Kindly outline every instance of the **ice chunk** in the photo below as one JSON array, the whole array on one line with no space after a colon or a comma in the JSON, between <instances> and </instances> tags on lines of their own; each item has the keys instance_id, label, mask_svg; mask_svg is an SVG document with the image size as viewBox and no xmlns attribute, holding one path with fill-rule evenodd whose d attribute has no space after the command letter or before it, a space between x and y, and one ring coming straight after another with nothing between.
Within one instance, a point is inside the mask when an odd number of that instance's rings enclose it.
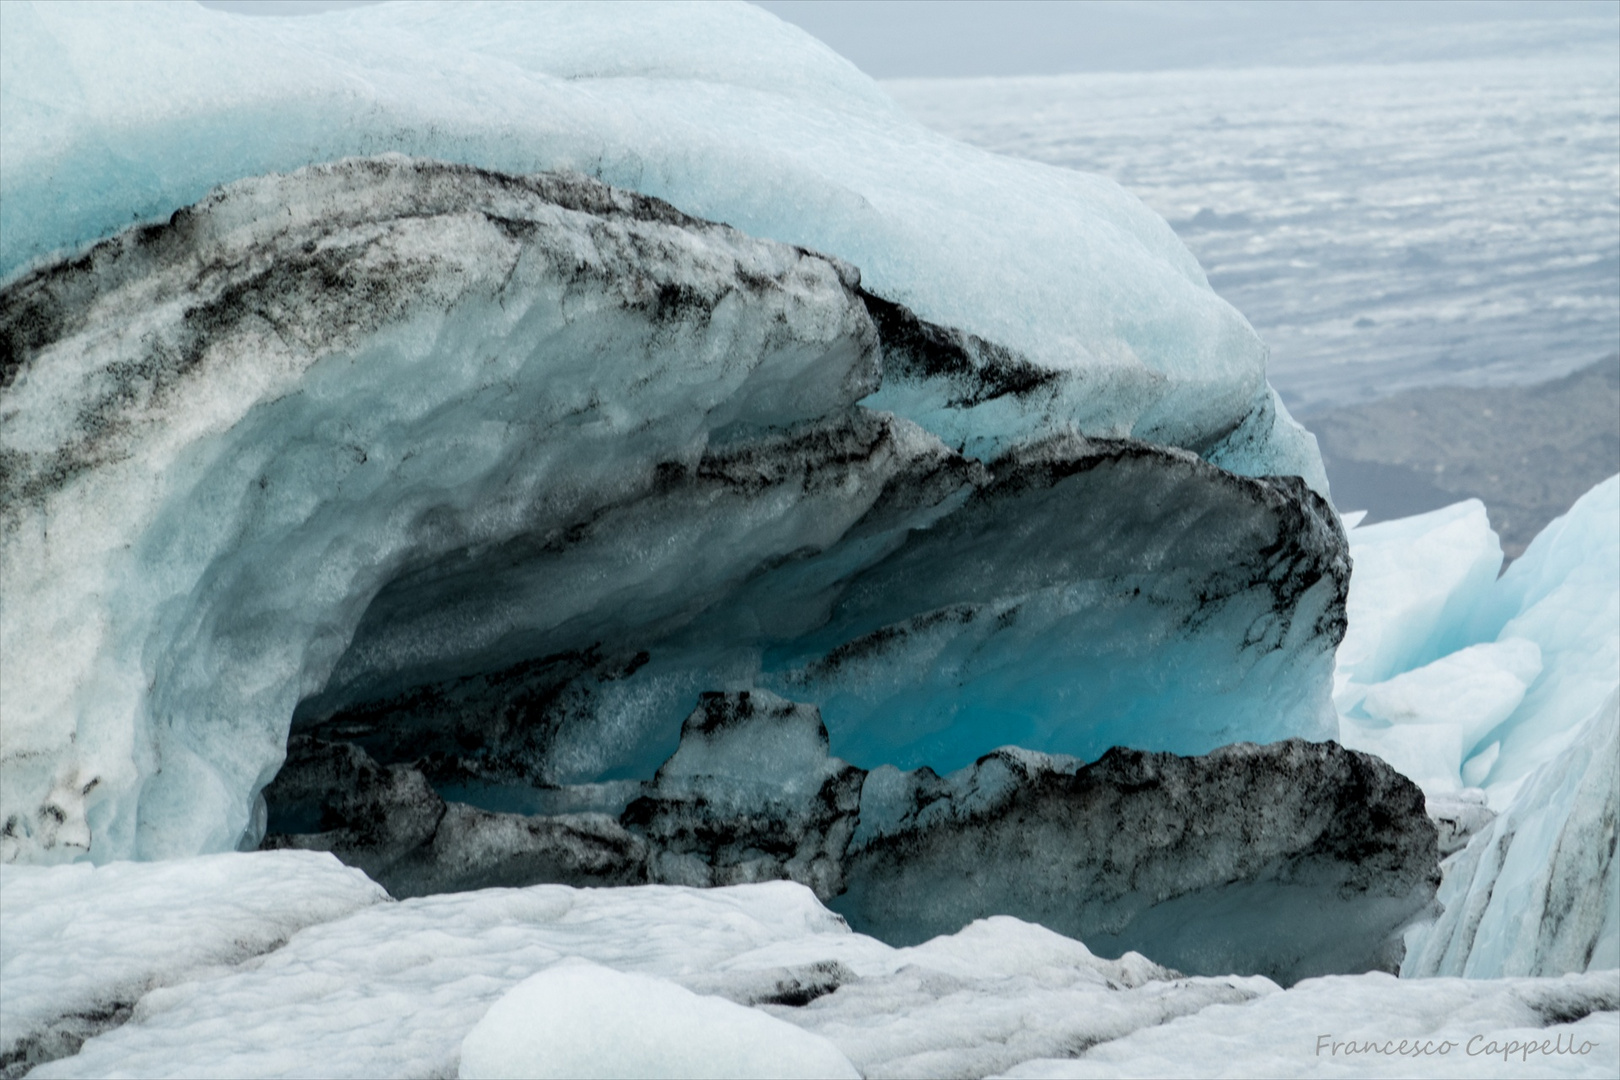
<instances>
[{"instance_id":1,"label":"ice chunk","mask_svg":"<svg viewBox=\"0 0 1620 1080\"><path fill-rule=\"evenodd\" d=\"M498 999L462 1042L459 1075L464 1080L494 1080L511 1077L601 1078L674 1076L700 1078L857 1078L861 1075L832 1043L799 1027L723 999L699 995L663 979L637 973L621 973L584 960L568 960L526 979Z\"/></svg>"},{"instance_id":2,"label":"ice chunk","mask_svg":"<svg viewBox=\"0 0 1620 1080\"><path fill-rule=\"evenodd\" d=\"M1519 637L1537 643L1542 655L1543 673L1520 705L1493 735L1501 741L1498 759L1481 782L1498 808L1508 805L1517 787L1532 771L1570 745L1583 722L1620 686L1620 475L1595 486L1564 515L1550 523L1503 575L1479 618L1480 634L1503 641Z\"/></svg>"},{"instance_id":3,"label":"ice chunk","mask_svg":"<svg viewBox=\"0 0 1620 1080\"><path fill-rule=\"evenodd\" d=\"M1347 608L1348 627L1336 661L1335 698L1341 712L1353 706L1364 688L1435 660L1479 639L1470 637L1472 617L1501 570L1502 553L1482 503L1473 499L1423 515L1358 527L1350 532L1353 573Z\"/></svg>"},{"instance_id":4,"label":"ice chunk","mask_svg":"<svg viewBox=\"0 0 1620 1080\"><path fill-rule=\"evenodd\" d=\"M1192 758L1114 750L1087 766L1004 749L949 777L875 769L863 791L860 828L844 865L848 892L831 903L856 929L901 944L953 931L972 917L1003 912L1079 938L1106 956L1134 950L1157 962L1200 975L1261 974L1285 984L1328 971L1397 970L1404 926L1429 908L1439 877L1435 834L1417 788L1378 760L1324 744L1291 740L1262 747L1244 743Z\"/></svg>"},{"instance_id":5,"label":"ice chunk","mask_svg":"<svg viewBox=\"0 0 1620 1080\"><path fill-rule=\"evenodd\" d=\"M1349 626L1337 660L1335 698L1342 715L1341 734L1346 744L1384 755L1438 795L1465 786L1485 788L1496 810L1508 807L1525 776L1568 746L1576 728L1620 683L1620 476L1597 485L1543 532L1498 580L1492 580L1500 555L1480 505L1471 501L1423 516L1354 529L1349 535L1355 567L1347 607Z\"/></svg>"},{"instance_id":6,"label":"ice chunk","mask_svg":"<svg viewBox=\"0 0 1620 1080\"><path fill-rule=\"evenodd\" d=\"M987 915L1016 914L1089 941L1111 955L1130 949L1197 974L1261 973L1289 983L1305 975L1398 966L1401 927L1427 909L1438 881L1435 833L1417 788L1379 760L1326 743L1242 744L1192 758L1112 749L1094 764L1007 746L948 776L884 766L867 773L832 756L817 709L756 690L706 694L683 726L681 744L616 821L603 815L500 816L437 800L424 813L422 773L402 764L381 770L358 749L293 738L288 768L267 791L274 827L302 818L305 835L273 835L266 844L328 849L375 875L398 896L491 884L666 884L712 886L785 878L808 885L857 929L900 945L951 932ZM1449 838L1478 824L1457 814Z\"/></svg>"},{"instance_id":7,"label":"ice chunk","mask_svg":"<svg viewBox=\"0 0 1620 1080\"><path fill-rule=\"evenodd\" d=\"M333 920L388 899L381 888L327 854L283 852L251 855L223 854L152 864L122 863L44 867L0 865L0 1069L15 1076L32 1064L72 1054L86 1038L125 1021L141 995L216 966L231 965L275 949L301 928Z\"/></svg>"},{"instance_id":8,"label":"ice chunk","mask_svg":"<svg viewBox=\"0 0 1620 1080\"><path fill-rule=\"evenodd\" d=\"M759 691L704 694L697 709L683 724L680 745L620 820L650 842L649 880L688 885L732 884L785 877L812 887L823 901L843 890L842 860L857 820L864 772L828 754L828 736L817 709Z\"/></svg>"},{"instance_id":9,"label":"ice chunk","mask_svg":"<svg viewBox=\"0 0 1620 1080\"><path fill-rule=\"evenodd\" d=\"M423 761L431 779L572 783L646 777L667 755L699 691L761 687L818 703L838 754L860 764L959 766L1011 738L1041 750L1093 755L1119 742L1201 753L1227 741L1333 733L1325 674L1343 624L1344 540L1330 506L1297 478L1238 478L1184 451L1135 441L1053 436L983 466L909 422L855 404L878 383L880 338L853 269L574 175L507 176L391 155L236 183L163 225L132 231L11 285L4 307L18 362L3 392L3 651L11 703L0 751L0 854L33 859L188 854L258 838L254 799L281 759L288 729L358 741L383 766Z\"/></svg>"},{"instance_id":10,"label":"ice chunk","mask_svg":"<svg viewBox=\"0 0 1620 1080\"><path fill-rule=\"evenodd\" d=\"M1089 435L1132 435L1204 451L1241 429L1222 451L1230 467L1259 474L1299 472L1320 486L1320 461L1308 438L1277 411L1264 381L1265 349L1245 320L1209 289L1203 272L1165 222L1107 179L985 153L930 131L908 117L854 67L803 33L748 5L652 7L633 20L591 5L385 5L272 24L185 5L81 12L71 6L19 3L8 10L1 115L6 150L0 168L0 276L51 253L109 235L134 220L164 218L222 183L354 155L392 151L514 172L575 168L759 235L837 255L862 267L866 287L934 321L1001 344L1047 377L1037 386L1014 382L979 400L961 396L942 375L909 400L897 382L878 406L908 415L984 459L1027 437L1074 425Z\"/></svg>"},{"instance_id":11,"label":"ice chunk","mask_svg":"<svg viewBox=\"0 0 1620 1080\"><path fill-rule=\"evenodd\" d=\"M647 882L647 846L620 826L615 816L592 812L531 816L490 811L439 797L419 770L399 764L383 768L353 744L332 745L297 735L289 741L288 758L273 784L265 790L269 831L262 848L327 851L364 872L398 898L465 889L544 883L605 886Z\"/></svg>"},{"instance_id":12,"label":"ice chunk","mask_svg":"<svg viewBox=\"0 0 1620 1080\"><path fill-rule=\"evenodd\" d=\"M1410 931L1404 975L1459 975L1480 978L1522 975L1545 975L1620 967L1620 870L1615 861L1616 822L1620 819L1620 693L1619 689L1581 725L1575 743L1528 777L1514 802L1448 863L1439 899L1446 909L1438 921Z\"/></svg>"},{"instance_id":13,"label":"ice chunk","mask_svg":"<svg viewBox=\"0 0 1620 1080\"><path fill-rule=\"evenodd\" d=\"M1493 820L1497 816L1488 806L1488 795L1476 787L1466 787L1452 794L1425 794L1426 811L1437 827L1440 855L1446 856L1464 848L1470 839Z\"/></svg>"},{"instance_id":14,"label":"ice chunk","mask_svg":"<svg viewBox=\"0 0 1620 1080\"><path fill-rule=\"evenodd\" d=\"M1616 778L1616 695L1620 695L1620 476L1597 485L1543 532L1497 582L1453 592L1445 622L1414 650L1384 662L1407 671L1371 687L1355 681L1370 665L1366 636L1358 637L1354 613L1346 642L1359 650L1341 661L1338 675L1342 741L1384 757L1425 786L1443 828L1453 841L1476 830L1466 849L1447 860L1440 897L1446 912L1436 924L1412 931L1405 972L1424 974L1552 974L1620 963L1612 943L1619 916L1614 870ZM1437 514L1355 530L1349 535L1358 570L1352 580L1350 610L1366 610L1372 590L1361 586L1363 536L1429 536L1464 505ZM1462 546L1452 567L1432 566L1442 580L1463 581L1482 563ZM1480 790L1496 814L1448 808L1448 800L1462 787ZM1375 585L1399 580L1400 551L1372 549L1386 569ZM1419 666L1437 639L1473 644ZM1418 544L1406 574L1429 564L1427 545Z\"/></svg>"}]
</instances>

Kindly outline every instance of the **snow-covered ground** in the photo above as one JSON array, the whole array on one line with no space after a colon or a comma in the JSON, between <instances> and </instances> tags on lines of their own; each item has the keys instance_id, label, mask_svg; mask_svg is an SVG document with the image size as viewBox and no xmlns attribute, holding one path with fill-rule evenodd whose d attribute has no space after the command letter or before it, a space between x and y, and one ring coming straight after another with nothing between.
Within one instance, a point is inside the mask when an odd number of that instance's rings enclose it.
<instances>
[{"instance_id":1,"label":"snow-covered ground","mask_svg":"<svg viewBox=\"0 0 1620 1080\"><path fill-rule=\"evenodd\" d=\"M31 1076L544 1076L828 1076L1359 1075L1612 1076L1620 1061L1620 971L1541 979L1403 981L1381 974L1305 980L1285 992L1264 977L1182 978L1131 953L1114 962L1093 956L1082 944L1009 917L990 918L913 948L896 949L852 932L801 886L782 882L704 890L662 886L591 890L552 885L445 895L395 903L364 893L331 856L254 853L103 867L5 867L2 878L7 1012L0 1047L6 1075L22 1075L29 1050L73 1048L41 1033L111 1027ZM267 875L278 881L263 922L247 921L233 950L220 947L229 897L261 888ZM115 963L121 973L95 993L61 994L52 975ZM1421 1059L1375 1054L1365 1044L1406 1039L1450 1047ZM55 937L29 931L61 904L72 909L72 933ZM188 931L149 920L154 906L197 921ZM264 939L264 923L287 927L308 924L281 944Z\"/></svg>"}]
</instances>

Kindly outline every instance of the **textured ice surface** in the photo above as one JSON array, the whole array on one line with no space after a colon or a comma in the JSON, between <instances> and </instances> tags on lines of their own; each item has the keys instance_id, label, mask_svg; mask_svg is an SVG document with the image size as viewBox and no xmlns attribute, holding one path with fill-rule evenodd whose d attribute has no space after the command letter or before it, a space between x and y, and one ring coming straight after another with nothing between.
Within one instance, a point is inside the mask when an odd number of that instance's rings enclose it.
<instances>
[{"instance_id":1,"label":"textured ice surface","mask_svg":"<svg viewBox=\"0 0 1620 1080\"><path fill-rule=\"evenodd\" d=\"M39 867L0 865L0 1074L21 1075L31 1063L72 1054L86 1037L126 1021L135 1002L151 990L274 950L303 927L333 920L388 898L381 888L328 855L287 851L253 856L213 855L153 864L116 863L96 868L86 865Z\"/></svg>"},{"instance_id":2,"label":"textured ice surface","mask_svg":"<svg viewBox=\"0 0 1620 1080\"><path fill-rule=\"evenodd\" d=\"M1349 625L1336 659L1335 698L1340 710L1350 709L1364 688L1437 659L1479 639L1469 637L1472 613L1501 570L1502 554L1482 503L1471 499L1431 513L1352 529L1354 575L1346 612Z\"/></svg>"},{"instance_id":3,"label":"textured ice surface","mask_svg":"<svg viewBox=\"0 0 1620 1080\"><path fill-rule=\"evenodd\" d=\"M81 13L70 7L20 5L9 11L4 44L4 160L0 167L0 273L192 203L220 183L356 154L396 151L516 173L569 167L760 235L840 256L862 267L869 288L935 322L969 331L1026 357L1048 380L951 409L970 451L986 457L1017 437L1073 423L1089 434L1138 436L1201 450L1272 403L1264 379L1264 348L1242 317L1209 289L1201 270L1165 222L1109 180L992 155L934 133L909 118L853 66L798 30L749 5L670 4L642 9L635 20L596 5L386 5L273 24L179 4ZM1265 473L1301 472L1322 486L1313 439L1285 422ZM950 379L936 379L917 404L926 413L958 394ZM911 397L897 385L878 404L907 415Z\"/></svg>"},{"instance_id":4,"label":"textured ice surface","mask_svg":"<svg viewBox=\"0 0 1620 1080\"><path fill-rule=\"evenodd\" d=\"M327 744L300 735L289 740L288 756L274 783L265 792L269 835L263 839L263 848L327 851L364 872L398 898L455 890L543 883L602 886L641 884L647 882L647 845L619 825L617 818L591 809L539 816L493 811L440 797L420 771L405 765L380 766L354 744Z\"/></svg>"},{"instance_id":5,"label":"textured ice surface","mask_svg":"<svg viewBox=\"0 0 1620 1080\"><path fill-rule=\"evenodd\" d=\"M830 755L826 730L816 708L755 690L706 694L683 726L680 745L616 818L599 812L524 816L444 802L411 765L378 766L357 747L293 736L286 766L266 791L271 830L266 847L327 850L372 875L398 897L503 884L727 886L785 878L808 886L858 930L895 945L915 944L989 916L1014 915L1084 940L1106 956L1133 951L1196 975L1263 974L1287 984L1312 975L1398 968L1403 928L1429 912L1439 879L1436 834L1417 787L1379 760L1326 743L1241 744L1198 758L1113 749L1096 762L1005 747L948 776L883 766L869 773ZM1454 814L1453 847L1473 820Z\"/></svg>"},{"instance_id":6,"label":"textured ice surface","mask_svg":"<svg viewBox=\"0 0 1620 1080\"><path fill-rule=\"evenodd\" d=\"M4 650L9 692L2 846L32 858L195 853L254 837L253 796L279 765L288 727L363 746L383 765L426 760L431 779L578 782L646 777L670 752L699 692L757 685L821 705L837 754L860 764L957 766L1010 739L1038 749L1094 755L1119 742L1197 753L1231 741L1331 734L1327 681L1349 568L1330 507L1298 478L1240 478L1173 447L1056 434L984 464L963 457L911 422L854 404L879 383L881 341L855 269L572 175L509 176L389 155L236 183L163 225L135 230L11 285L5 299L14 360L4 392Z\"/></svg>"},{"instance_id":7,"label":"textured ice surface","mask_svg":"<svg viewBox=\"0 0 1620 1080\"><path fill-rule=\"evenodd\" d=\"M1469 760L1471 777L1480 780L1489 764L1472 760L1480 740L1514 712L1541 671L1540 651L1534 642L1519 638L1470 646L1370 687L1361 699L1359 713L1366 721L1345 717L1341 722L1342 736L1357 748L1377 754L1428 791L1445 793L1469 782L1463 775L1464 762Z\"/></svg>"},{"instance_id":8,"label":"textured ice surface","mask_svg":"<svg viewBox=\"0 0 1620 1080\"><path fill-rule=\"evenodd\" d=\"M1030 1061L1003 1074L1019 1080L1057 1080L1061 1078L1300 1077L1613 1077L1620 1063L1620 972L1607 971L1558 979L1461 980L1457 979L1399 980L1384 974L1325 977L1238 1006L1222 1005L1090 1049L1077 1060Z\"/></svg>"},{"instance_id":9,"label":"textured ice surface","mask_svg":"<svg viewBox=\"0 0 1620 1080\"><path fill-rule=\"evenodd\" d=\"M1349 535L1355 570L1347 603L1348 629L1337 660L1334 700L1344 715L1340 734L1347 745L1384 755L1438 795L1465 787L1483 787L1497 810L1505 808L1530 772L1557 755L1620 682L1620 476L1597 485L1531 543L1525 554L1496 579L1501 553L1481 505L1471 501L1421 516L1352 529Z\"/></svg>"},{"instance_id":10,"label":"textured ice surface","mask_svg":"<svg viewBox=\"0 0 1620 1080\"><path fill-rule=\"evenodd\" d=\"M1544 530L1498 580L1483 572L1498 559L1482 509L1473 503L1350 532L1355 569L1348 606L1349 624L1336 683L1343 743L1384 757L1423 786L1445 831L1456 840L1473 831L1466 848L1447 859L1440 897L1446 911L1438 921L1410 932L1404 973L1481 976L1538 975L1620 966L1620 884L1615 867L1620 775L1616 704L1620 697L1620 476L1598 485Z\"/></svg>"},{"instance_id":11,"label":"textured ice surface","mask_svg":"<svg viewBox=\"0 0 1620 1080\"><path fill-rule=\"evenodd\" d=\"M75 266L26 282L7 298L8 323L22 335L0 404L7 462L3 516L7 722L4 844L82 853L87 813L101 853L171 854L232 847L248 822L250 792L272 776L294 706L325 682L371 598L392 579L442 554L513 540L542 548L567 527L698 462L711 431L735 425L789 426L842 408L877 382L872 324L833 264L574 177L526 182L389 158L245 183L159 229L126 235ZM809 544L861 517L901 451L816 501L761 506L727 538L745 550ZM606 595L631 585L599 566L544 610L549 625L590 616ZM684 537L631 537L643 579L713 536L697 517ZM675 612L647 596L643 618L668 617L718 582L685 558ZM458 635L464 655L510 627L509 608ZM867 424L880 450L931 443L914 428ZM54 812L19 810L26 800L48 801ZM718 565L721 583L747 566ZM130 810L142 801L142 837Z\"/></svg>"},{"instance_id":12,"label":"textured ice surface","mask_svg":"<svg viewBox=\"0 0 1620 1080\"><path fill-rule=\"evenodd\" d=\"M1013 918L992 918L913 947L897 949L852 932L799 885L772 883L702 890L660 886L583 890L560 886L491 890L373 905L300 930L264 956L199 956L165 986L143 990L124 1023L85 1041L76 1054L38 1067L34 1076L446 1076L479 1074L480 1052L529 1042L565 1012L576 1021L558 1037L572 1051L611 1031L620 1035L603 1051L628 1067L653 1032L623 1028L638 1018L671 1022L726 1001L819 1036L867 1077L984 1076L1022 1067L1034 1076L1140 1071L1152 1075L1296 1075L1317 1068L1348 1075L1342 1061L1316 1061L1317 1035L1364 1038L1446 1035L1588 1039L1596 1044L1583 1058L1550 1059L1544 1074L1611 1075L1618 1050L1612 1037L1620 994L1614 971L1563 979L1397 981L1384 975L1311 979L1284 992L1264 977L1185 978L1134 955L1099 960L1081 943ZM80 877L117 874L123 894L165 880L169 908L181 916L208 911L211 893L256 883L290 865L289 856L259 853L94 869L25 870L57 886L40 899L69 904ZM102 904L102 918L77 922L84 957L142 940L161 941L183 957L178 933L153 934L141 911ZM686 1026L669 1058L640 1059L669 1075L674 1052L725 1036L725 1029ZM304 876L303 902L313 908L347 892L348 882ZM622 975L635 975L638 1007L626 1008ZM504 1061L493 1072L523 1075ZM554 1007L532 1010L537 995Z\"/></svg>"},{"instance_id":13,"label":"textured ice surface","mask_svg":"<svg viewBox=\"0 0 1620 1080\"><path fill-rule=\"evenodd\" d=\"M649 880L682 885L736 884L784 877L808 885L824 900L843 890L842 858L857 824L864 772L828 754L828 734L817 709L760 691L704 694L696 711L683 724L679 747L620 818L624 825L647 838L652 848Z\"/></svg>"},{"instance_id":14,"label":"textured ice surface","mask_svg":"<svg viewBox=\"0 0 1620 1080\"><path fill-rule=\"evenodd\" d=\"M1446 911L1436 923L1412 930L1402 971L1407 976L1449 975L1488 978L1510 975L1545 975L1620 967L1620 870L1615 861L1616 826L1620 819L1620 691L1615 692L1582 725L1576 739L1562 754L1541 766L1521 787L1514 801L1448 863L1439 899Z\"/></svg>"},{"instance_id":15,"label":"textured ice surface","mask_svg":"<svg viewBox=\"0 0 1620 1080\"><path fill-rule=\"evenodd\" d=\"M1081 939L1106 956L1134 949L1160 963L1197 974L1260 973L1286 984L1326 972L1395 971L1401 959L1400 930L1428 908L1439 880L1436 836L1415 786L1375 759L1328 744L1292 740L1265 746L1239 743L1193 759L1115 749L1089 765L1006 748L944 778L926 770L902 774L887 766L870 773L862 793L860 826L843 869L849 890L831 903L859 930L902 944L953 931L974 915L1013 914Z\"/></svg>"},{"instance_id":16,"label":"textured ice surface","mask_svg":"<svg viewBox=\"0 0 1620 1080\"><path fill-rule=\"evenodd\" d=\"M695 994L683 987L649 975L619 972L584 960L564 960L517 985L494 1003L462 1043L458 1076L465 1080L499 1080L524 1077L591 1078L649 1077L859 1079L860 1075L834 1044L803 1029L719 997Z\"/></svg>"},{"instance_id":17,"label":"textured ice surface","mask_svg":"<svg viewBox=\"0 0 1620 1080\"><path fill-rule=\"evenodd\" d=\"M195 980L147 994L128 1023L86 1043L78 1055L47 1066L35 1075L455 1075L462 1041L498 1000L520 982L571 956L622 971L668 978L697 992L751 1004L815 1000L849 983L870 987L864 1002L822 1012L829 1025L848 1008L863 1014L874 1036L841 1048L868 1074L887 1060L934 1050L986 1054L1008 1066L1020 1057L996 1045L1021 1027L1016 1008L962 1031L947 1022L919 1023L907 1014L932 1005L947 1020L975 1002L985 1004L1020 977L1028 997L1069 988L1067 1006L1101 1005L1095 1018L1082 1011L1068 1021L1069 1031L1025 1034L1026 1056L1054 1050L1076 1030L1122 1030L1216 1000L1241 1000L1270 986L1265 980L1153 982L1167 974L1138 957L1097 961L1080 944L1007 918L917 948L898 950L853 933L797 884L775 883L707 890L661 887L585 890L554 886L455 894L391 904L312 928L261 960L234 970L200 970ZM131 932L111 919L97 926L106 935ZM266 854L223 857L247 866ZM796 1007L774 1009L778 1019L794 1020Z\"/></svg>"}]
</instances>

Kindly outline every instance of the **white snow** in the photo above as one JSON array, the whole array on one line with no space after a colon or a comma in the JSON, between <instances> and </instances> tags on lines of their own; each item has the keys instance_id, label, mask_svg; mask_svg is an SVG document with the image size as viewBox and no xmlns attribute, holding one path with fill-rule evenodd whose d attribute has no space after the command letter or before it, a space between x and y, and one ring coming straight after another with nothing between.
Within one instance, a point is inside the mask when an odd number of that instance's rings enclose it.
<instances>
[{"instance_id":1,"label":"white snow","mask_svg":"<svg viewBox=\"0 0 1620 1080\"><path fill-rule=\"evenodd\" d=\"M997 916L912 948L896 949L852 932L803 887L783 882L703 890L672 887L498 889L378 904L364 880L318 856L252 853L150 864L4 870L8 921L16 881L32 882L31 909L58 904L76 929L76 949L63 950L52 930L6 922L6 948L58 955L56 971L94 963L100 951L169 952L161 973L149 963L124 999L135 1006L71 1055L40 1065L31 1076L239 1076L862 1075L867 1077L1025 1075L1469 1075L1459 1061L1503 1075L1527 1075L1461 1050L1420 1062L1317 1054L1317 1039L1561 1040L1561 1047L1591 1043L1584 1055L1545 1056L1529 1075L1611 1075L1620 1056L1620 971L1557 979L1396 979L1378 974L1305 980L1286 992L1262 977L1182 978L1132 953L1112 961L1039 926ZM216 938L218 897L273 893L295 894L306 925L259 916L237 928L259 944L234 951L191 947ZM2 989L9 1008L22 985L8 960Z\"/></svg>"},{"instance_id":2,"label":"white snow","mask_svg":"<svg viewBox=\"0 0 1620 1080\"><path fill-rule=\"evenodd\" d=\"M1121 1077L1168 1078L1186 1077L1281 1078L1321 1076L1360 1077L1612 1077L1620 1066L1620 972L1611 971L1554 980L1400 980L1381 973L1313 979L1242 1005L1222 1005L1094 1047L1077 1060L1029 1061L1003 1075L1020 1080Z\"/></svg>"},{"instance_id":3,"label":"white snow","mask_svg":"<svg viewBox=\"0 0 1620 1080\"><path fill-rule=\"evenodd\" d=\"M232 965L277 948L301 928L333 920L388 899L382 888L326 853L283 851L246 857L229 853L152 864L114 863L99 867L84 864L50 867L0 865L0 1059L19 1051L19 1044L48 1040L56 1027L94 1030L94 1018L133 1004L147 992L216 966Z\"/></svg>"},{"instance_id":4,"label":"white snow","mask_svg":"<svg viewBox=\"0 0 1620 1080\"><path fill-rule=\"evenodd\" d=\"M464 1080L501 1080L505 1078L757 1078L860 1078L853 1065L827 1040L756 1010L716 997L699 995L665 980L637 973L621 973L586 960L565 960L521 982L495 1002L463 1041L458 1075Z\"/></svg>"}]
</instances>

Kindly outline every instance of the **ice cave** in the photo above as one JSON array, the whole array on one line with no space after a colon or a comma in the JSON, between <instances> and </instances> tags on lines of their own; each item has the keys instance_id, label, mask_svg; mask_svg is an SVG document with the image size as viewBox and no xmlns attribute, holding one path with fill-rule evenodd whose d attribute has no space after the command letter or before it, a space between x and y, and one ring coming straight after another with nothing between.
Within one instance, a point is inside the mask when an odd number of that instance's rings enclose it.
<instances>
[{"instance_id":1,"label":"ice cave","mask_svg":"<svg viewBox=\"0 0 1620 1080\"><path fill-rule=\"evenodd\" d=\"M656 4L627 22L604 6L391 4L303 19L249 20L182 3L100 8L17 1L0 33L0 1075L1146 1075L1177 1045L1240 1031L1253 1054L1346 1009L1401 1018L1417 1037L1488 1029L1522 1047L1552 1037L1595 1049L1548 1060L1565 1075L1611 1075L1620 1057L1620 477L1597 486L1509 566L1478 502L1370 526L1338 514L1313 440L1266 383L1264 346L1159 216L1109 180L982 152L923 129L852 65L807 35L748 5Z\"/></svg>"}]
</instances>

